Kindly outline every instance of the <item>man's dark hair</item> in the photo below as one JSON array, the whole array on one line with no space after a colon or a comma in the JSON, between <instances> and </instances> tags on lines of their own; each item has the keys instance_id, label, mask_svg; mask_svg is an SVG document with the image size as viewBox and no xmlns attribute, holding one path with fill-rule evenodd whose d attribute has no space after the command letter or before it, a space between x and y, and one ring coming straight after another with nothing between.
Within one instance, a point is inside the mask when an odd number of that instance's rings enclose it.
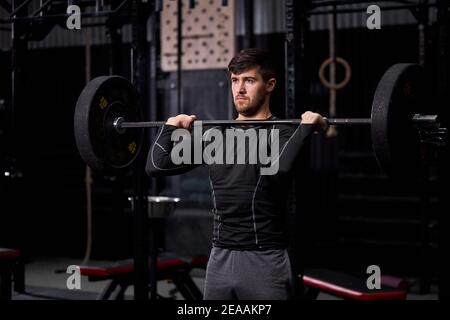
<instances>
[{"instance_id":1,"label":"man's dark hair","mask_svg":"<svg viewBox=\"0 0 450 320\"><path fill-rule=\"evenodd\" d=\"M262 49L256 48L248 48L240 51L237 55L233 57L228 66L228 70L230 74L232 73L237 75L251 68L259 66L260 70L259 71L264 81L267 81L271 78L276 78L276 68L274 63L271 57L268 52Z\"/></svg>"}]
</instances>

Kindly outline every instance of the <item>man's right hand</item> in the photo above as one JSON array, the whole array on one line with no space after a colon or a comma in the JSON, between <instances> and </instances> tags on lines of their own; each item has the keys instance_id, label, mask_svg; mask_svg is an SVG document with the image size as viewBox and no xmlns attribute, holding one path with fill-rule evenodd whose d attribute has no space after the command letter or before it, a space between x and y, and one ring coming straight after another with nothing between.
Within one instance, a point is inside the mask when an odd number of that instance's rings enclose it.
<instances>
[{"instance_id":1,"label":"man's right hand","mask_svg":"<svg viewBox=\"0 0 450 320\"><path fill-rule=\"evenodd\" d=\"M181 114L174 117L171 117L167 120L166 124L175 126L179 128L190 129L193 123L196 119L196 115L191 115Z\"/></svg>"}]
</instances>

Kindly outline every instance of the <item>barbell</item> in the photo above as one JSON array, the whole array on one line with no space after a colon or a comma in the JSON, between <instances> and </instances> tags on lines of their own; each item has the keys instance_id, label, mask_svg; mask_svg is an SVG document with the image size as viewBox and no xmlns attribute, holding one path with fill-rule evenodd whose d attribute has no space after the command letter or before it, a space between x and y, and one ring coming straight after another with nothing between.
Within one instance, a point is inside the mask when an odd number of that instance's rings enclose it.
<instances>
[{"instance_id":1,"label":"barbell","mask_svg":"<svg viewBox=\"0 0 450 320\"><path fill-rule=\"evenodd\" d=\"M438 115L424 114L428 106L425 103L425 88L423 68L416 64L395 64L384 73L376 89L372 105L371 118L325 118L329 125L370 125L373 150L380 167L385 173L393 177L413 178L419 175L421 159L421 131L439 129ZM127 169L133 162L141 150L143 139L143 128L159 127L163 125L164 121L143 122L139 105L137 91L127 79L117 76L101 76L90 81L82 91L75 108L74 125L76 144L82 158L92 169L112 172L116 172ZM201 124L218 126L239 125L271 125L275 124L294 125L301 124L299 119L286 120L252 121L224 120L204 120Z\"/></svg>"}]
</instances>

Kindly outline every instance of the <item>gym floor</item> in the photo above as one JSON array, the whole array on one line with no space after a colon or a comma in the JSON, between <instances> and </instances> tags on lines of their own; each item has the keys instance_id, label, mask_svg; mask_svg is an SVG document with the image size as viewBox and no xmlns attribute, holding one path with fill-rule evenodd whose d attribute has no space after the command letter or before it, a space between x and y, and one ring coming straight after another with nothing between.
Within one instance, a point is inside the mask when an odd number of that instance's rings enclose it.
<instances>
[{"instance_id":1,"label":"gym floor","mask_svg":"<svg viewBox=\"0 0 450 320\"><path fill-rule=\"evenodd\" d=\"M80 289L69 290L66 285L66 281L70 275L66 273L67 267L71 265L78 265L81 261L72 258L38 257L26 264L25 271L26 293L21 293L13 292L12 300L95 300L108 284L108 280L91 282L87 277L81 277L81 282ZM158 281L158 294L163 297L174 299L182 299L181 294L176 290L174 285L165 280ZM199 288L203 288L204 270L196 269L191 272L192 278ZM125 291L125 300L133 300L133 287L131 286ZM108 261L90 261L94 264L101 264Z\"/></svg>"},{"instance_id":2,"label":"gym floor","mask_svg":"<svg viewBox=\"0 0 450 320\"><path fill-rule=\"evenodd\" d=\"M102 281L92 282L88 281L87 277L81 277L81 288L72 290L67 289L66 282L69 275L65 271L68 266L80 264L80 261L72 258L46 257L37 257L32 259L26 264L25 269L26 293L21 293L13 292L12 300L95 300L97 297L107 285L108 281ZM176 290L174 285L165 280L162 280L158 282L158 294L163 297L171 299L182 300L181 294ZM438 300L437 286L431 286L431 292L427 294L419 294L417 286L413 286L407 296L407 300ZM205 272L200 269L194 269L191 273L192 278L199 288L203 288ZM342 299L324 293L320 293L317 300L340 300ZM133 287L131 286L125 291L125 300L133 300ZM108 261L92 261L92 263L102 263Z\"/></svg>"}]
</instances>

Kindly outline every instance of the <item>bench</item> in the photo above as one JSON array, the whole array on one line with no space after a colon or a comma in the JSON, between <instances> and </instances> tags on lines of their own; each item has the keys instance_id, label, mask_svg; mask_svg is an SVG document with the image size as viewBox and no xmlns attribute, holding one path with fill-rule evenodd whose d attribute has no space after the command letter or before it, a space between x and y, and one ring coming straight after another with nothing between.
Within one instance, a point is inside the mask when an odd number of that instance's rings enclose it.
<instances>
[{"instance_id":1,"label":"bench","mask_svg":"<svg viewBox=\"0 0 450 320\"><path fill-rule=\"evenodd\" d=\"M381 280L381 289L369 289L366 284L366 279L327 269L306 269L303 277L304 285L308 288L315 290L317 292L325 292L338 297L346 299L367 301L386 300L406 300L407 290L404 288L396 288L386 285Z\"/></svg>"},{"instance_id":2,"label":"bench","mask_svg":"<svg viewBox=\"0 0 450 320\"><path fill-rule=\"evenodd\" d=\"M157 261L157 274L158 280L168 280L173 282L177 289L186 300L201 300L203 297L202 293L192 279L190 275L190 271L195 268L201 268L205 270L208 257L206 256L179 257L167 255L161 255ZM128 259L105 264L87 265L80 265L80 274L88 277L88 281L99 281L108 280L109 283L96 299L101 300L123 300L126 289L134 283L134 264L132 259Z\"/></svg>"},{"instance_id":3,"label":"bench","mask_svg":"<svg viewBox=\"0 0 450 320\"><path fill-rule=\"evenodd\" d=\"M406 288L395 288L382 283L382 289L375 289L371 290L367 288L366 279L339 272L326 269L306 269L303 277L304 285L309 289L308 298L316 298L319 292L324 292L334 296L346 299L367 301L386 300L405 300L407 292ZM190 271L195 268L206 268L208 257L204 256L183 257L167 256L158 257L157 265L158 269L157 275L159 280L168 280L172 281L185 300L202 300L202 293L193 281L190 275ZM80 273L88 277L89 281L96 281L109 280L108 284L96 299L103 300L123 300L126 289L134 283L134 267L133 260L129 259L100 265L90 265L80 266Z\"/></svg>"},{"instance_id":4,"label":"bench","mask_svg":"<svg viewBox=\"0 0 450 320\"><path fill-rule=\"evenodd\" d=\"M0 248L0 300L11 300L12 292L12 280L14 275L14 284L16 291L24 292L23 284L24 278L23 272L18 272L23 269L18 267L20 256L20 251L18 250L4 248Z\"/></svg>"}]
</instances>

